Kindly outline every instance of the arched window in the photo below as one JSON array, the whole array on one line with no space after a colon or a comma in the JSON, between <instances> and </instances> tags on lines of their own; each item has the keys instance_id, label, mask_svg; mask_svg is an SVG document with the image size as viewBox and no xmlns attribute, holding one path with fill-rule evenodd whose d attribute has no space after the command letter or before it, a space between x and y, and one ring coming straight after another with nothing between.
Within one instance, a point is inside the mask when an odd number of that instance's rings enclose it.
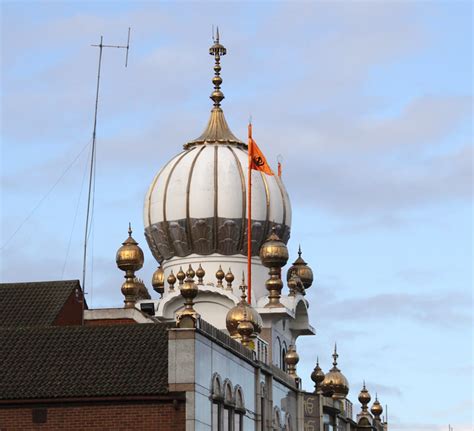
<instances>
[{"instance_id":1,"label":"arched window","mask_svg":"<svg viewBox=\"0 0 474 431\"><path fill-rule=\"evenodd\" d=\"M234 396L235 402L234 428L234 431L244 431L244 419L246 412L245 403L243 395L242 389L238 384L235 388Z\"/></svg>"},{"instance_id":2,"label":"arched window","mask_svg":"<svg viewBox=\"0 0 474 431\"><path fill-rule=\"evenodd\" d=\"M211 385L211 393L212 413L211 411L212 429L214 431L222 431L223 427L222 421L223 417L223 401L224 401L222 384L221 379L218 373L214 373L212 378Z\"/></svg>"},{"instance_id":3,"label":"arched window","mask_svg":"<svg viewBox=\"0 0 474 431\"><path fill-rule=\"evenodd\" d=\"M234 417L235 403L232 383L227 378L223 385L224 390L223 391L224 404L223 419L223 431L234 431Z\"/></svg>"},{"instance_id":4,"label":"arched window","mask_svg":"<svg viewBox=\"0 0 474 431\"><path fill-rule=\"evenodd\" d=\"M281 366L280 368L284 371L286 371L286 364L285 357L288 349L287 346L286 342L284 341L282 346L281 355Z\"/></svg>"}]
</instances>

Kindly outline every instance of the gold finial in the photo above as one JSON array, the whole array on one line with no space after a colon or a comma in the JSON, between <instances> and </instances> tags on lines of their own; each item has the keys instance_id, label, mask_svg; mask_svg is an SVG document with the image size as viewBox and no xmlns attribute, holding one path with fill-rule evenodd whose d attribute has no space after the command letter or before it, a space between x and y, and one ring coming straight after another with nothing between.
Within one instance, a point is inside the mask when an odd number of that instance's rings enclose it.
<instances>
[{"instance_id":1,"label":"gold finial","mask_svg":"<svg viewBox=\"0 0 474 431\"><path fill-rule=\"evenodd\" d=\"M379 402L377 393L376 392L376 397L374 402L371 408L371 412L374 416L374 418L376 421L380 421L380 417L383 412L383 408L380 402Z\"/></svg>"},{"instance_id":2,"label":"gold finial","mask_svg":"<svg viewBox=\"0 0 474 431\"><path fill-rule=\"evenodd\" d=\"M197 270L196 269L196 274L198 278L198 285L203 285L203 279L205 275L205 271L202 267L200 263L199 266Z\"/></svg>"},{"instance_id":3,"label":"gold finial","mask_svg":"<svg viewBox=\"0 0 474 431\"><path fill-rule=\"evenodd\" d=\"M337 353L337 343L335 343L333 357L333 369L337 369L337 359L339 355Z\"/></svg>"},{"instance_id":4,"label":"gold finial","mask_svg":"<svg viewBox=\"0 0 474 431\"><path fill-rule=\"evenodd\" d=\"M186 275L183 270L181 266L177 274L176 275L177 278L179 283L179 286L182 286L185 278L186 278Z\"/></svg>"},{"instance_id":5,"label":"gold finial","mask_svg":"<svg viewBox=\"0 0 474 431\"><path fill-rule=\"evenodd\" d=\"M142 268L144 261L144 257L143 252L131 235L132 234L131 225L129 222L128 234L129 235L117 252L116 257L116 261L118 268L125 272L125 281L120 289L125 297L124 304L125 302L125 308L133 308L140 292L140 287L135 280L135 272Z\"/></svg>"},{"instance_id":6,"label":"gold finial","mask_svg":"<svg viewBox=\"0 0 474 431\"><path fill-rule=\"evenodd\" d=\"M152 284L153 288L156 292L160 294L160 298L164 297L163 296L164 290L164 281L165 283L164 276L164 271L162 267L161 268L161 264L154 273L152 277Z\"/></svg>"},{"instance_id":7,"label":"gold finial","mask_svg":"<svg viewBox=\"0 0 474 431\"><path fill-rule=\"evenodd\" d=\"M246 294L247 286L245 283L245 275L243 270L242 273L242 281L240 286L239 287L242 293L241 296L241 302L247 302L246 300L247 296Z\"/></svg>"},{"instance_id":8,"label":"gold finial","mask_svg":"<svg viewBox=\"0 0 474 431\"><path fill-rule=\"evenodd\" d=\"M311 379L312 379L315 385L315 388L314 393L319 394L321 393L321 384L324 380L325 376L325 374L319 365L319 357L317 357L317 362L315 367L311 375Z\"/></svg>"},{"instance_id":9,"label":"gold finial","mask_svg":"<svg viewBox=\"0 0 474 431\"><path fill-rule=\"evenodd\" d=\"M299 356L294 345L290 345L288 349L288 351L285 356L285 361L287 365L287 373L291 376L295 378L297 378L298 377L296 371L296 366L299 361Z\"/></svg>"},{"instance_id":10,"label":"gold finial","mask_svg":"<svg viewBox=\"0 0 474 431\"><path fill-rule=\"evenodd\" d=\"M288 282L293 271L297 274L301 281L304 288L302 288L300 293L305 296L305 289L311 287L314 278L312 270L304 260L302 257L301 245L299 245L298 250L298 257L293 263L287 273L287 280Z\"/></svg>"},{"instance_id":11,"label":"gold finial","mask_svg":"<svg viewBox=\"0 0 474 431\"><path fill-rule=\"evenodd\" d=\"M230 267L229 269L226 275L225 274L225 279L227 283L226 291L227 290L233 291L232 290L232 283L234 280L234 276L232 272Z\"/></svg>"},{"instance_id":12,"label":"gold finial","mask_svg":"<svg viewBox=\"0 0 474 431\"><path fill-rule=\"evenodd\" d=\"M363 387L359 394L358 399L361 404L362 408L362 415L367 416L368 414L368 403L370 402L371 398L370 394L366 388L365 381L364 379L363 383Z\"/></svg>"},{"instance_id":13,"label":"gold finial","mask_svg":"<svg viewBox=\"0 0 474 431\"><path fill-rule=\"evenodd\" d=\"M180 289L181 294L185 300L185 305L184 310L177 314L177 326L181 328L195 328L199 315L193 308L194 303L193 299L197 296L198 292L198 288L196 284L192 278L188 276L183 284Z\"/></svg>"},{"instance_id":14,"label":"gold finial","mask_svg":"<svg viewBox=\"0 0 474 431\"><path fill-rule=\"evenodd\" d=\"M167 279L167 281L169 285L169 290L170 292L174 292L174 284L176 283L177 279L173 272L173 270L172 269Z\"/></svg>"},{"instance_id":15,"label":"gold finial","mask_svg":"<svg viewBox=\"0 0 474 431\"><path fill-rule=\"evenodd\" d=\"M194 278L196 274L194 270L191 265L190 263L188 269L186 273L187 277L194 279L192 278Z\"/></svg>"},{"instance_id":16,"label":"gold finial","mask_svg":"<svg viewBox=\"0 0 474 431\"><path fill-rule=\"evenodd\" d=\"M219 265L219 268L217 272L216 273L217 283L217 287L223 288L223 282L221 281L225 278L225 274L223 270L222 269L221 265Z\"/></svg>"},{"instance_id":17,"label":"gold finial","mask_svg":"<svg viewBox=\"0 0 474 431\"><path fill-rule=\"evenodd\" d=\"M222 79L220 76L221 67L220 64L220 57L226 55L226 48L219 43L219 29L217 26L217 34L213 44L209 50L210 55L214 55L215 61L214 70L215 74L212 80L214 86L214 90L211 94L210 98L214 101L214 108L219 108L221 102L224 98L224 94L220 91L220 86L222 83Z\"/></svg>"},{"instance_id":18,"label":"gold finial","mask_svg":"<svg viewBox=\"0 0 474 431\"><path fill-rule=\"evenodd\" d=\"M277 235L275 226L273 226L271 233L262 245L260 249L260 258L263 265L269 268L269 272L270 278L266 281L265 286L269 293L268 297L270 301L264 307L272 308L285 307L280 303L281 291L283 287L283 282L281 279L281 268L287 263L288 257L288 251L286 245Z\"/></svg>"}]
</instances>

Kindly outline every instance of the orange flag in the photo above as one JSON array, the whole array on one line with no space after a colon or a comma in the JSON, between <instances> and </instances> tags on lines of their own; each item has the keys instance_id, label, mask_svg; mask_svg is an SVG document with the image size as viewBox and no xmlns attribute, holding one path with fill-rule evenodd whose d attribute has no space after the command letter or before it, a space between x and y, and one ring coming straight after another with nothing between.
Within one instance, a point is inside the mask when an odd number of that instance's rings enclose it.
<instances>
[{"instance_id":1,"label":"orange flag","mask_svg":"<svg viewBox=\"0 0 474 431\"><path fill-rule=\"evenodd\" d=\"M252 137L252 126L253 125L249 124L249 133L248 150L250 165L251 169L260 171L268 175L274 175L274 174L267 162L265 157L255 142Z\"/></svg>"}]
</instances>

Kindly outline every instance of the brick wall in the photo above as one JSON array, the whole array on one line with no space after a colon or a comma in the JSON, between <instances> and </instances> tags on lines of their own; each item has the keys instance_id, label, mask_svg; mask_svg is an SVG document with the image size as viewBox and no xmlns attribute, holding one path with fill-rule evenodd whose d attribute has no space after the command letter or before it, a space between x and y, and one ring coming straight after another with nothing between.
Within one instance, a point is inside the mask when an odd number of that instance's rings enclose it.
<instances>
[{"instance_id":1,"label":"brick wall","mask_svg":"<svg viewBox=\"0 0 474 431\"><path fill-rule=\"evenodd\" d=\"M0 407L0 431L58 431L62 430L75 431L139 430L144 431L152 430L157 431L185 431L185 405L183 400L176 404L171 401L153 401L155 402L118 404L105 404L47 405L26 407L22 406L16 407ZM33 416L36 416L36 421L44 420L43 408L47 410L45 423L33 423Z\"/></svg>"}]
</instances>

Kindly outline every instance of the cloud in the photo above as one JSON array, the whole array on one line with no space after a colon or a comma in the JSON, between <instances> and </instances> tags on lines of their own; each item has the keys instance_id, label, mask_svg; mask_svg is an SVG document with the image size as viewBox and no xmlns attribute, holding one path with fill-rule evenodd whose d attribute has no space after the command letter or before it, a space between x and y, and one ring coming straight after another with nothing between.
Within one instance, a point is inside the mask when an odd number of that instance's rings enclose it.
<instances>
[{"instance_id":1,"label":"cloud","mask_svg":"<svg viewBox=\"0 0 474 431\"><path fill-rule=\"evenodd\" d=\"M380 322L385 320L398 321L408 319L415 322L451 330L468 325L472 322L469 305L473 297L464 291L439 291L428 294L394 293L387 293L370 296L347 298L326 301L324 294L318 305L320 319L329 321L334 320L339 322L346 321L375 321Z\"/></svg>"}]
</instances>

